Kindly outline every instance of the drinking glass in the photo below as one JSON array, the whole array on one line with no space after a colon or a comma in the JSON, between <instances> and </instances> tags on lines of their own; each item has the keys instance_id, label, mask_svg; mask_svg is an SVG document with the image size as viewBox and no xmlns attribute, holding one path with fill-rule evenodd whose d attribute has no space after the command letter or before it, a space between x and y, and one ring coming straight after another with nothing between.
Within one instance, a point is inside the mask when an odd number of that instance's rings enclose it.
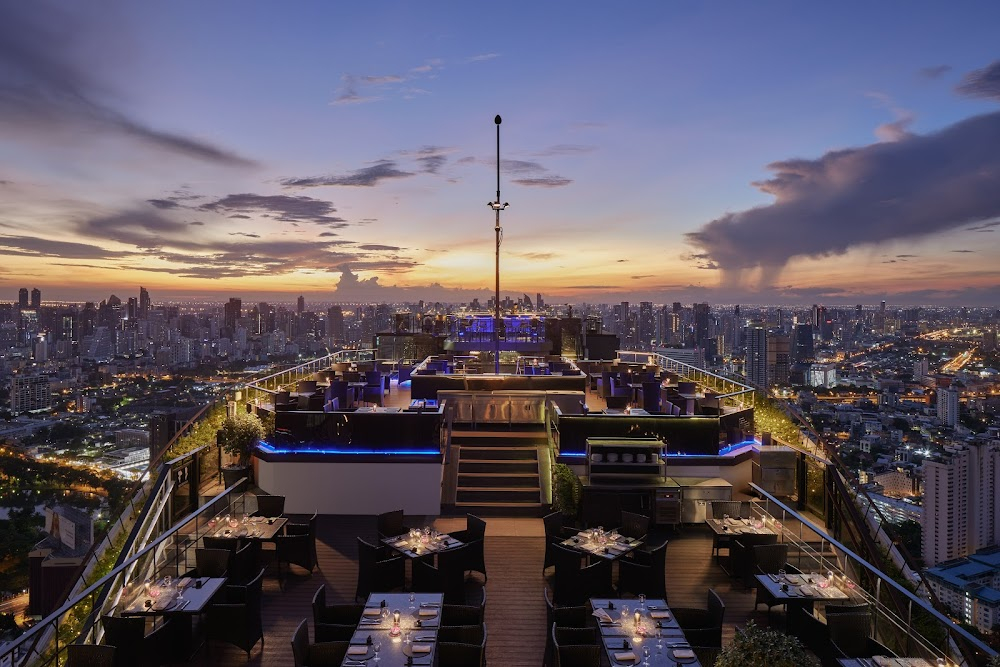
<instances>
[{"instance_id":1,"label":"drinking glass","mask_svg":"<svg viewBox=\"0 0 1000 667\"><path fill-rule=\"evenodd\" d=\"M390 614L388 607L383 607L381 611L381 618L383 622L387 622L389 618Z\"/></svg>"},{"instance_id":2,"label":"drinking glass","mask_svg":"<svg viewBox=\"0 0 1000 667\"><path fill-rule=\"evenodd\" d=\"M412 591L409 595L409 608L414 610L415 606L415 595Z\"/></svg>"},{"instance_id":3,"label":"drinking glass","mask_svg":"<svg viewBox=\"0 0 1000 667\"><path fill-rule=\"evenodd\" d=\"M409 645L411 642L411 633L408 629L404 634L403 643L405 645Z\"/></svg>"},{"instance_id":4,"label":"drinking glass","mask_svg":"<svg viewBox=\"0 0 1000 667\"><path fill-rule=\"evenodd\" d=\"M786 571L783 567L778 570L777 576L778 575L779 582L784 582L786 578Z\"/></svg>"},{"instance_id":5,"label":"drinking glass","mask_svg":"<svg viewBox=\"0 0 1000 667\"><path fill-rule=\"evenodd\" d=\"M643 647L642 653L644 660L643 664L648 667L650 664L649 660L650 658L650 649L648 645Z\"/></svg>"},{"instance_id":6,"label":"drinking glass","mask_svg":"<svg viewBox=\"0 0 1000 667\"><path fill-rule=\"evenodd\" d=\"M656 645L659 653L663 648L663 637L662 628L657 623L656 632Z\"/></svg>"},{"instance_id":7,"label":"drinking glass","mask_svg":"<svg viewBox=\"0 0 1000 667\"><path fill-rule=\"evenodd\" d=\"M639 606L640 609L644 611L646 607L645 605L646 601L646 597L645 594L640 593L638 596Z\"/></svg>"},{"instance_id":8,"label":"drinking glass","mask_svg":"<svg viewBox=\"0 0 1000 667\"><path fill-rule=\"evenodd\" d=\"M169 590L171 586L172 581L172 577L170 575L166 575L163 579L163 586L164 588Z\"/></svg>"},{"instance_id":9,"label":"drinking glass","mask_svg":"<svg viewBox=\"0 0 1000 667\"><path fill-rule=\"evenodd\" d=\"M372 645L374 652L374 657L373 662L379 662L381 658L379 654L381 647L381 641L375 640Z\"/></svg>"},{"instance_id":10,"label":"drinking glass","mask_svg":"<svg viewBox=\"0 0 1000 667\"><path fill-rule=\"evenodd\" d=\"M622 625L624 628L629 619L629 607L623 604L620 612Z\"/></svg>"}]
</instances>

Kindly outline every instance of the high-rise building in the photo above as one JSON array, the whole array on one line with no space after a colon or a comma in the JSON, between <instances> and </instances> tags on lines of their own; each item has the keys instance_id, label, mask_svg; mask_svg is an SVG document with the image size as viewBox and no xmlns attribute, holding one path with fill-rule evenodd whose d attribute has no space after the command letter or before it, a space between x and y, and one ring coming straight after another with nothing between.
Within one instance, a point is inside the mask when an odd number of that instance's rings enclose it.
<instances>
[{"instance_id":1,"label":"high-rise building","mask_svg":"<svg viewBox=\"0 0 1000 667\"><path fill-rule=\"evenodd\" d=\"M36 310L40 309L41 305L41 292L39 289L35 288L31 290L30 301L30 308Z\"/></svg>"},{"instance_id":2,"label":"high-rise building","mask_svg":"<svg viewBox=\"0 0 1000 667\"><path fill-rule=\"evenodd\" d=\"M652 302L644 301L639 304L638 329L638 341L640 349L650 349L651 344L656 335L656 321L654 315L653 306Z\"/></svg>"},{"instance_id":3,"label":"high-rise building","mask_svg":"<svg viewBox=\"0 0 1000 667\"><path fill-rule=\"evenodd\" d=\"M303 295L300 295L297 300L297 313L302 314L305 310L305 299Z\"/></svg>"},{"instance_id":4,"label":"high-rise building","mask_svg":"<svg viewBox=\"0 0 1000 667\"><path fill-rule=\"evenodd\" d=\"M151 303L149 293L144 287L140 287L139 306L139 319L147 319L150 311Z\"/></svg>"},{"instance_id":5,"label":"high-rise building","mask_svg":"<svg viewBox=\"0 0 1000 667\"><path fill-rule=\"evenodd\" d=\"M766 331L767 358L767 384L787 384L790 366L790 341L787 335L774 331Z\"/></svg>"},{"instance_id":6,"label":"high-rise building","mask_svg":"<svg viewBox=\"0 0 1000 667\"><path fill-rule=\"evenodd\" d=\"M812 324L796 324L794 328L794 337L792 355L794 363L801 363L814 359L814 345L813 328Z\"/></svg>"},{"instance_id":7,"label":"high-rise building","mask_svg":"<svg viewBox=\"0 0 1000 667\"><path fill-rule=\"evenodd\" d=\"M944 455L937 459L925 459L923 463L924 491L922 530L922 553L925 563L929 566L945 561L966 556L982 548L1000 544L1000 440L976 440L947 446Z\"/></svg>"},{"instance_id":8,"label":"high-rise building","mask_svg":"<svg viewBox=\"0 0 1000 667\"><path fill-rule=\"evenodd\" d=\"M940 422L948 426L953 427L957 424L959 416L959 397L960 391L954 387L943 387L938 389L937 394L937 417Z\"/></svg>"},{"instance_id":9,"label":"high-rise building","mask_svg":"<svg viewBox=\"0 0 1000 667\"><path fill-rule=\"evenodd\" d=\"M18 307L21 309L25 309L29 308L29 293L27 288L20 288L18 296Z\"/></svg>"},{"instance_id":10,"label":"high-rise building","mask_svg":"<svg viewBox=\"0 0 1000 667\"><path fill-rule=\"evenodd\" d=\"M541 312L544 308L544 302L541 293L536 293L536 297L535 306L537 311Z\"/></svg>"},{"instance_id":11,"label":"high-rise building","mask_svg":"<svg viewBox=\"0 0 1000 667\"><path fill-rule=\"evenodd\" d=\"M327 314L326 327L326 336L332 339L332 343L341 344L345 341L344 334L344 323L343 314L341 306L334 305L330 307Z\"/></svg>"},{"instance_id":12,"label":"high-rise building","mask_svg":"<svg viewBox=\"0 0 1000 667\"><path fill-rule=\"evenodd\" d=\"M700 347L704 345L704 341L710 337L710 326L711 310L708 303L696 303L693 305L694 321L694 332L695 344Z\"/></svg>"},{"instance_id":13,"label":"high-rise building","mask_svg":"<svg viewBox=\"0 0 1000 667\"><path fill-rule=\"evenodd\" d=\"M231 297L224 306L224 326L228 328L230 332L235 331L238 321L242 316L241 298Z\"/></svg>"},{"instance_id":14,"label":"high-rise building","mask_svg":"<svg viewBox=\"0 0 1000 667\"><path fill-rule=\"evenodd\" d=\"M751 326L746 329L745 335L746 347L745 376L751 384L760 387L768 387L767 364L767 332L763 326Z\"/></svg>"},{"instance_id":15,"label":"high-rise building","mask_svg":"<svg viewBox=\"0 0 1000 667\"><path fill-rule=\"evenodd\" d=\"M13 375L10 396L11 411L15 414L49 409L51 405L50 381L47 376L39 375Z\"/></svg>"}]
</instances>

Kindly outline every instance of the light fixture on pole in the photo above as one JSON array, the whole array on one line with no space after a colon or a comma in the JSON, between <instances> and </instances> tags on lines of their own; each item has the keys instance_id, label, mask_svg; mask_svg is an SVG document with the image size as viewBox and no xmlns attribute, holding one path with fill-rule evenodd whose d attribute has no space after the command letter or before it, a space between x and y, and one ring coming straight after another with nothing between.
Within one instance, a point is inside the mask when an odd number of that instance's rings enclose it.
<instances>
[{"instance_id":1,"label":"light fixture on pole","mask_svg":"<svg viewBox=\"0 0 1000 667\"><path fill-rule=\"evenodd\" d=\"M496 262L496 268L495 272L496 284L494 310L494 325L493 329L495 373L500 374L500 328L502 323L500 307L500 270L499 257L502 234L502 229L500 225L500 212L510 205L506 202L501 204L500 189L500 125L502 120L498 114L494 119L497 127L497 181L496 200L487 203L495 212Z\"/></svg>"}]
</instances>

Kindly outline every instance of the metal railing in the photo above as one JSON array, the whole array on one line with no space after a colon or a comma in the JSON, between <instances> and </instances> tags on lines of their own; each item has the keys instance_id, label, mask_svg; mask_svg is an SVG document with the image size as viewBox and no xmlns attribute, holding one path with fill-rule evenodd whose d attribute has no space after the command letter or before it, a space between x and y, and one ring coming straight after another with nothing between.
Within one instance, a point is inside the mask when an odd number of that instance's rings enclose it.
<instances>
[{"instance_id":1,"label":"metal railing","mask_svg":"<svg viewBox=\"0 0 1000 667\"><path fill-rule=\"evenodd\" d=\"M755 400L753 387L709 371L703 368L677 360L655 352L635 352L618 350L617 360L622 363L657 365L662 369L675 374L687 381L692 381L717 393L720 406L736 411L752 408Z\"/></svg>"},{"instance_id":2,"label":"metal railing","mask_svg":"<svg viewBox=\"0 0 1000 667\"><path fill-rule=\"evenodd\" d=\"M376 350L366 349L364 350L344 350L333 353L269 374L246 383L245 387L247 394L246 400L260 404L273 404L273 395L280 391L292 388L297 381L311 376L315 373L322 371L329 370L332 364L343 363L374 362Z\"/></svg>"},{"instance_id":3,"label":"metal railing","mask_svg":"<svg viewBox=\"0 0 1000 667\"><path fill-rule=\"evenodd\" d=\"M241 480L212 499L181 522L175 524L165 523L168 527L157 535L168 506L172 483L168 469L161 479L161 492L150 496L145 508L139 532L148 536L148 543L121 561L107 574L77 593L63 605L16 640L0 647L0 665L16 667L58 667L66 663L65 646L74 643L98 643L103 635L101 617L132 602L145 591L146 582L157 581L167 575L176 578L194 566L194 550L200 538L215 529L214 522L224 514L240 515L248 512L247 496L238 492L245 480Z\"/></svg>"},{"instance_id":4,"label":"metal railing","mask_svg":"<svg viewBox=\"0 0 1000 667\"><path fill-rule=\"evenodd\" d=\"M754 514L779 535L779 541L789 545L789 562L805 572L818 573L823 580L828 573L833 573L833 583L844 588L854 602L863 600L870 605L872 617L872 636L900 655L933 661L940 658L967 667L982 665L990 657L998 655L995 651L916 594L819 527L807 518L752 482L750 488L766 502L751 503Z\"/></svg>"}]
</instances>

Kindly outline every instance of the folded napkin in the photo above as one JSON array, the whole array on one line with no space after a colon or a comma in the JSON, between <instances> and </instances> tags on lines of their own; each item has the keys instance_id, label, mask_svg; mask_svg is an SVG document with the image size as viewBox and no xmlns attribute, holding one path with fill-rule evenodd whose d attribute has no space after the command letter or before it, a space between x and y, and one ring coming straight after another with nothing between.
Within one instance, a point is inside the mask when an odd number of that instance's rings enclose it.
<instances>
[{"instance_id":1,"label":"folded napkin","mask_svg":"<svg viewBox=\"0 0 1000 667\"><path fill-rule=\"evenodd\" d=\"M599 621L606 622L613 622L613 620L607 612L603 608L598 608L593 611L593 615L598 618Z\"/></svg>"},{"instance_id":2,"label":"folded napkin","mask_svg":"<svg viewBox=\"0 0 1000 667\"><path fill-rule=\"evenodd\" d=\"M376 607L371 608L365 608L363 612L363 616L371 616L373 617L381 615L381 609Z\"/></svg>"},{"instance_id":3,"label":"folded napkin","mask_svg":"<svg viewBox=\"0 0 1000 667\"><path fill-rule=\"evenodd\" d=\"M873 656L872 661L879 667L895 667L896 664L895 661L890 658L883 656Z\"/></svg>"},{"instance_id":4,"label":"folded napkin","mask_svg":"<svg viewBox=\"0 0 1000 667\"><path fill-rule=\"evenodd\" d=\"M689 649L677 648L679 649L673 649L672 652L673 657L677 659L690 659L695 657L693 650Z\"/></svg>"},{"instance_id":5,"label":"folded napkin","mask_svg":"<svg viewBox=\"0 0 1000 667\"><path fill-rule=\"evenodd\" d=\"M800 590L801 594L807 596L811 596L815 593L814 589L810 586L806 585L801 585Z\"/></svg>"},{"instance_id":6,"label":"folded napkin","mask_svg":"<svg viewBox=\"0 0 1000 667\"><path fill-rule=\"evenodd\" d=\"M429 653L431 650L431 645L427 644L412 644L411 653L416 654Z\"/></svg>"},{"instance_id":7,"label":"folded napkin","mask_svg":"<svg viewBox=\"0 0 1000 667\"><path fill-rule=\"evenodd\" d=\"M651 618L656 619L670 619L670 613L666 611L650 611L649 614Z\"/></svg>"},{"instance_id":8,"label":"folded napkin","mask_svg":"<svg viewBox=\"0 0 1000 667\"><path fill-rule=\"evenodd\" d=\"M628 651L630 652L615 652L613 655L616 662L635 662L637 658L634 652Z\"/></svg>"},{"instance_id":9,"label":"folded napkin","mask_svg":"<svg viewBox=\"0 0 1000 667\"><path fill-rule=\"evenodd\" d=\"M627 550L629 548L626 546L611 545L607 548L611 551L617 553L621 553Z\"/></svg>"},{"instance_id":10,"label":"folded napkin","mask_svg":"<svg viewBox=\"0 0 1000 667\"><path fill-rule=\"evenodd\" d=\"M360 645L358 646L350 646L347 651L347 655L366 655L369 649L367 645Z\"/></svg>"},{"instance_id":11,"label":"folded napkin","mask_svg":"<svg viewBox=\"0 0 1000 667\"><path fill-rule=\"evenodd\" d=\"M171 596L162 595L156 599L153 604L153 609L160 611L166 610L168 608L173 604L174 600L175 599Z\"/></svg>"},{"instance_id":12,"label":"folded napkin","mask_svg":"<svg viewBox=\"0 0 1000 667\"><path fill-rule=\"evenodd\" d=\"M189 577L183 577L177 584L178 589L186 589L192 583L192 579Z\"/></svg>"},{"instance_id":13,"label":"folded napkin","mask_svg":"<svg viewBox=\"0 0 1000 667\"><path fill-rule=\"evenodd\" d=\"M430 609L424 608L419 610L418 615L422 617L433 617L437 616L438 612L436 609Z\"/></svg>"}]
</instances>

